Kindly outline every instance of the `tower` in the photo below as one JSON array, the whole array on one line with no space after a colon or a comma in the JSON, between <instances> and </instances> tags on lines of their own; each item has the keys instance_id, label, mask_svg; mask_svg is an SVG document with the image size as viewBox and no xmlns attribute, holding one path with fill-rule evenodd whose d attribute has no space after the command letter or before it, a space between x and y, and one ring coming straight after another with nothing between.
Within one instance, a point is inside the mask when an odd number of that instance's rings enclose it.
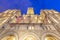
<instances>
[{"instance_id":1,"label":"tower","mask_svg":"<svg viewBox=\"0 0 60 40\"><path fill-rule=\"evenodd\" d=\"M45 14L41 9L40 14L38 17L38 23L43 23L45 19Z\"/></svg>"},{"instance_id":2,"label":"tower","mask_svg":"<svg viewBox=\"0 0 60 40\"><path fill-rule=\"evenodd\" d=\"M34 13L33 8L28 8L27 13L27 15L34 15Z\"/></svg>"}]
</instances>

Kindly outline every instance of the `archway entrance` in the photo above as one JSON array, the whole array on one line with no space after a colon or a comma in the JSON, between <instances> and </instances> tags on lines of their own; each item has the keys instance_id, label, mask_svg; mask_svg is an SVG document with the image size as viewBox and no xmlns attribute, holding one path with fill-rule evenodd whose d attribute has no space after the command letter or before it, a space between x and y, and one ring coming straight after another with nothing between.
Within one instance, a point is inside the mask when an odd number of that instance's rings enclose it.
<instances>
[{"instance_id":1,"label":"archway entrance","mask_svg":"<svg viewBox=\"0 0 60 40\"><path fill-rule=\"evenodd\" d=\"M6 36L1 39L2 40L16 40L15 37L16 36L10 35L8 36Z\"/></svg>"},{"instance_id":2,"label":"archway entrance","mask_svg":"<svg viewBox=\"0 0 60 40\"><path fill-rule=\"evenodd\" d=\"M29 35L25 37L24 40L37 40L36 37L33 36L33 35Z\"/></svg>"},{"instance_id":3,"label":"archway entrance","mask_svg":"<svg viewBox=\"0 0 60 40\"><path fill-rule=\"evenodd\" d=\"M51 35L47 35L45 38L45 40L59 40L57 38Z\"/></svg>"}]
</instances>

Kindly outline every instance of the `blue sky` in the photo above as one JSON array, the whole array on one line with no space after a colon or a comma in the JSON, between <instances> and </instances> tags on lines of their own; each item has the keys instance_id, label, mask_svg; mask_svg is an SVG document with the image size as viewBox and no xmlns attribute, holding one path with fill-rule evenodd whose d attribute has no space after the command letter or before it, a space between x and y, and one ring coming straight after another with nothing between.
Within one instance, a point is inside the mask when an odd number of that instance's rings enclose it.
<instances>
[{"instance_id":1,"label":"blue sky","mask_svg":"<svg viewBox=\"0 0 60 40\"><path fill-rule=\"evenodd\" d=\"M33 7L34 9L35 14L39 14L40 10L43 9L52 9L56 10L60 12L60 0L0 0L0 12L1 12L8 9L17 9L21 10L22 13L26 13L27 11L28 6L29 7Z\"/></svg>"}]
</instances>

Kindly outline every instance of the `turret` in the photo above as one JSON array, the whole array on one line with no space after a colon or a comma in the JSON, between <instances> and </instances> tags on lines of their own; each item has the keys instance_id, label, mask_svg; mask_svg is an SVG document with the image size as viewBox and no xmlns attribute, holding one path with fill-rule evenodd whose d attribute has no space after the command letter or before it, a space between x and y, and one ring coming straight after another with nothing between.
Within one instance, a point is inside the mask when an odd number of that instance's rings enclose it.
<instances>
[{"instance_id":1,"label":"turret","mask_svg":"<svg viewBox=\"0 0 60 40\"><path fill-rule=\"evenodd\" d=\"M38 18L38 23L43 23L45 18L45 15L41 9L40 14L40 16Z\"/></svg>"},{"instance_id":2,"label":"turret","mask_svg":"<svg viewBox=\"0 0 60 40\"><path fill-rule=\"evenodd\" d=\"M28 8L27 13L27 15L34 15L34 11L33 8Z\"/></svg>"}]
</instances>

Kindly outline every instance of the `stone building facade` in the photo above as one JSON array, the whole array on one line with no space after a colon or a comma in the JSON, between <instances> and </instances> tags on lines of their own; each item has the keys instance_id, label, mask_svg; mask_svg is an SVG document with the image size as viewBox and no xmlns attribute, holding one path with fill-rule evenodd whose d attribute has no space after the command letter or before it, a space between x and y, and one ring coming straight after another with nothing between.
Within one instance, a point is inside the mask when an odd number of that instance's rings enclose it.
<instances>
[{"instance_id":1,"label":"stone building facade","mask_svg":"<svg viewBox=\"0 0 60 40\"><path fill-rule=\"evenodd\" d=\"M0 14L0 40L60 40L60 17L59 19L60 15L58 12L57 12L53 10L41 10L40 15L36 15L38 14L34 15L34 13L33 8L28 8L27 14L23 14L22 16L20 11L15 9L13 10L8 10L1 13Z\"/></svg>"}]
</instances>

